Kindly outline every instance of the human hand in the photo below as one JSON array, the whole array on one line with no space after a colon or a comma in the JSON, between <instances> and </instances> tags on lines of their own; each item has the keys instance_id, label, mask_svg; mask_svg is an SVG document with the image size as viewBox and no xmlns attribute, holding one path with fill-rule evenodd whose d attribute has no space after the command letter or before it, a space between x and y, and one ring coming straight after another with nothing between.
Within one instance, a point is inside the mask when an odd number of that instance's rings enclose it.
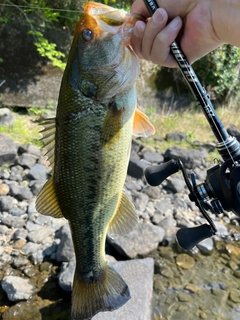
<instances>
[{"instance_id":1,"label":"human hand","mask_svg":"<svg viewBox=\"0 0 240 320\"><path fill-rule=\"evenodd\" d=\"M136 0L133 4L130 12L140 14L146 17L146 22L140 21L136 23L132 37L132 46L139 58L143 58L157 64L169 67L176 67L177 63L170 52L170 45L176 38L189 62L192 63L198 59L219 46L223 43L220 39L214 28L214 23L212 20L212 0L205 1L197 0L182 0L179 6L179 0L157 0L160 9L155 12L152 18L149 17L148 11L144 4L143 0Z\"/></svg>"}]
</instances>

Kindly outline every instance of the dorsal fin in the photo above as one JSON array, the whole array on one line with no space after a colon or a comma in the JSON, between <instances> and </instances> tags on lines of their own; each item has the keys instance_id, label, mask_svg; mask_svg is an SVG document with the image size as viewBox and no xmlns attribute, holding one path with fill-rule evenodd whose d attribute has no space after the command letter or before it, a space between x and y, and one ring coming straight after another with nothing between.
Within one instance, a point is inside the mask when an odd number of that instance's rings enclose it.
<instances>
[{"instance_id":1,"label":"dorsal fin","mask_svg":"<svg viewBox=\"0 0 240 320\"><path fill-rule=\"evenodd\" d=\"M148 117L143 113L140 110L136 109L135 112L134 116L133 129L133 135L141 137L147 137L152 135L155 133L155 129L153 125L151 123Z\"/></svg>"},{"instance_id":2,"label":"dorsal fin","mask_svg":"<svg viewBox=\"0 0 240 320\"><path fill-rule=\"evenodd\" d=\"M51 177L45 184L39 194L36 201L36 210L40 213L44 215L48 215L51 216L55 218L63 218L63 216L60 208L58 202L53 181L53 177Z\"/></svg>"},{"instance_id":3,"label":"dorsal fin","mask_svg":"<svg viewBox=\"0 0 240 320\"><path fill-rule=\"evenodd\" d=\"M125 235L131 231L135 228L138 222L138 217L135 210L134 206L125 193L125 191L123 190L120 201L119 205L116 212L113 217L109 223L107 232L110 237L119 236Z\"/></svg>"},{"instance_id":4,"label":"dorsal fin","mask_svg":"<svg viewBox=\"0 0 240 320\"><path fill-rule=\"evenodd\" d=\"M54 164L55 144L55 133L56 129L55 122L55 118L51 118L43 121L39 124L45 128L40 131L41 135L42 133L42 137L41 139L43 142L43 149L45 149L46 150L44 154L45 155L46 155L52 169L52 172L54 168Z\"/></svg>"}]
</instances>

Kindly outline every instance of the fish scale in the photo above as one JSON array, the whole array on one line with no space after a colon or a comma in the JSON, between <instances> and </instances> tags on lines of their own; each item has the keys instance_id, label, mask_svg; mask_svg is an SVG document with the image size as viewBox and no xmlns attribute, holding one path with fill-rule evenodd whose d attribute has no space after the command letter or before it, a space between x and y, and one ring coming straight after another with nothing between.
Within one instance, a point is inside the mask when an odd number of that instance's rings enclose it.
<instances>
[{"instance_id":1,"label":"fish scale","mask_svg":"<svg viewBox=\"0 0 240 320\"><path fill-rule=\"evenodd\" d=\"M138 218L133 205L127 197L123 189L130 153L132 134L139 136L147 136L154 133L154 129L146 116L137 109L136 82L139 71L139 61L129 45L130 39L130 33L137 18L121 10L112 8L98 3L88 2L84 8L84 13L76 27L73 42L70 50L67 64L62 80L57 109L56 119L46 120L43 124L46 128L42 130L44 146L47 150L46 154L52 167L52 175L40 192L36 201L37 212L57 218L65 217L69 221L76 258L76 268L73 282L71 320L78 320L91 319L97 312L115 310L127 302L130 298L129 288L120 275L110 266L106 263L105 252L105 244L107 232L110 236L121 236L131 231L137 224Z\"/></svg>"}]
</instances>

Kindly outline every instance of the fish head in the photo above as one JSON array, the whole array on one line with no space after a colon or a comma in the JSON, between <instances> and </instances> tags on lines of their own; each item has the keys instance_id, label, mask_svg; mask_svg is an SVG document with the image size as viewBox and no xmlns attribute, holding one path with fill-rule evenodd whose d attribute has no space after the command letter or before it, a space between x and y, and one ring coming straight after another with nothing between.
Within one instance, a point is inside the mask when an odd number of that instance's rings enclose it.
<instances>
[{"instance_id":1,"label":"fish head","mask_svg":"<svg viewBox=\"0 0 240 320\"><path fill-rule=\"evenodd\" d=\"M76 89L80 89L83 94L89 97L101 99L108 99L125 90L134 84L139 73L139 62L130 45L130 40L134 25L141 17L129 13L121 9L116 9L109 6L98 3L91 2L87 2L84 7L84 11L80 20L77 24L75 30L73 44L72 48L73 52L72 56L74 57L72 67L73 70L71 79L73 84L77 85Z\"/></svg>"}]
</instances>

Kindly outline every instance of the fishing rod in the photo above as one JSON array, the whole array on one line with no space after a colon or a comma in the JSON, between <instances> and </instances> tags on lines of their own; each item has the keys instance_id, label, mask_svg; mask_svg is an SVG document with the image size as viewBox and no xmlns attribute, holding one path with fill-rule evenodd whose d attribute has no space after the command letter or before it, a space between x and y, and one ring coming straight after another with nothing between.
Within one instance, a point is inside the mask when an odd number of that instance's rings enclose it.
<instances>
[{"instance_id":1,"label":"fishing rod","mask_svg":"<svg viewBox=\"0 0 240 320\"><path fill-rule=\"evenodd\" d=\"M153 186L159 185L168 177L180 170L182 173L187 186L190 192L189 199L194 202L201 212L208 223L203 224L192 228L183 228L178 230L176 236L179 245L185 250L189 250L201 241L214 235L217 231L216 227L209 215L207 211L217 214L223 213L225 211L231 211L240 217L240 145L236 138L229 135L217 115L211 102L210 97L202 86L193 69L186 58L178 43L175 40L170 47L171 52L175 59L181 72L194 96L198 104L201 108L217 140L216 148L223 160L216 165L207 170L206 180L202 183L197 185L194 173L191 173L191 180L189 179L185 168L181 160L171 160L162 164L148 167L145 171L145 176L148 183ZM155 0L143 0L147 8L151 15L159 8Z\"/></svg>"}]
</instances>

